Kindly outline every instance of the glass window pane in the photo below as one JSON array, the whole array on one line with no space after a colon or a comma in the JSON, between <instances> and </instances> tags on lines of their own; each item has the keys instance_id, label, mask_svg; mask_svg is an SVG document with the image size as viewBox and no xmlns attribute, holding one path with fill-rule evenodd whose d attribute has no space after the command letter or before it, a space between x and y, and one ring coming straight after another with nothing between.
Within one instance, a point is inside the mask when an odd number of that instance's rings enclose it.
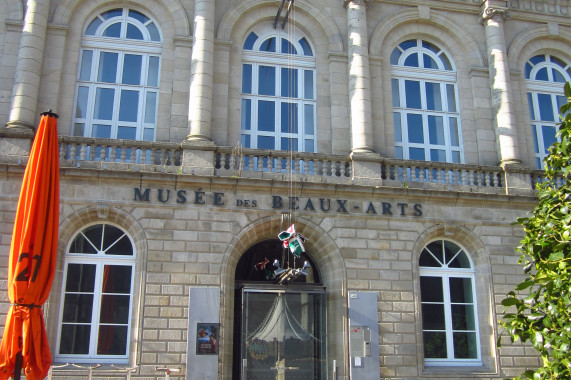
<instances>
[{"instance_id":1,"label":"glass window pane","mask_svg":"<svg viewBox=\"0 0 571 380\"><path fill-rule=\"evenodd\" d=\"M94 124L92 127L92 132L91 137L102 138L111 138L111 126L109 125Z\"/></svg>"},{"instance_id":2,"label":"glass window pane","mask_svg":"<svg viewBox=\"0 0 571 380\"><path fill-rule=\"evenodd\" d=\"M411 48L419 46L417 40L409 40L405 41L398 45L402 48L403 51L409 50L407 49Z\"/></svg>"},{"instance_id":3,"label":"glass window pane","mask_svg":"<svg viewBox=\"0 0 571 380\"><path fill-rule=\"evenodd\" d=\"M275 149L275 142L274 137L264 136L258 136L257 148L260 149Z\"/></svg>"},{"instance_id":4,"label":"glass window pane","mask_svg":"<svg viewBox=\"0 0 571 380\"><path fill-rule=\"evenodd\" d=\"M284 150L296 152L298 151L298 139L296 138L281 138L281 150Z\"/></svg>"},{"instance_id":5,"label":"glass window pane","mask_svg":"<svg viewBox=\"0 0 571 380\"><path fill-rule=\"evenodd\" d=\"M153 21L146 26L151 38L151 41L160 42L161 40L160 33L155 23Z\"/></svg>"},{"instance_id":6,"label":"glass window pane","mask_svg":"<svg viewBox=\"0 0 571 380\"><path fill-rule=\"evenodd\" d=\"M432 57L427 54L423 54L423 60L424 68L431 69L437 69L439 68L437 63Z\"/></svg>"},{"instance_id":7,"label":"glass window pane","mask_svg":"<svg viewBox=\"0 0 571 380\"><path fill-rule=\"evenodd\" d=\"M89 92L89 88L88 87L80 86L78 89L78 93L77 100L75 116L77 118L86 118L87 116L87 105Z\"/></svg>"},{"instance_id":8,"label":"glass window pane","mask_svg":"<svg viewBox=\"0 0 571 380\"><path fill-rule=\"evenodd\" d=\"M124 58L124 62L122 80L122 84L141 85L142 56L141 55L126 54Z\"/></svg>"},{"instance_id":9,"label":"glass window pane","mask_svg":"<svg viewBox=\"0 0 571 380\"><path fill-rule=\"evenodd\" d=\"M107 255L111 255L132 256L134 253L132 244L129 238L120 230L116 229L118 233L112 235L108 233L106 228L105 242L104 243L106 247L105 254Z\"/></svg>"},{"instance_id":10,"label":"glass window pane","mask_svg":"<svg viewBox=\"0 0 571 380\"><path fill-rule=\"evenodd\" d=\"M144 40L143 34L139 29L138 27L128 22L127 27L127 32L126 37L127 39Z\"/></svg>"},{"instance_id":11,"label":"glass window pane","mask_svg":"<svg viewBox=\"0 0 571 380\"><path fill-rule=\"evenodd\" d=\"M435 241L428 244L425 249L435 257L440 263L444 263L443 243L440 239L439 241Z\"/></svg>"},{"instance_id":12,"label":"glass window pane","mask_svg":"<svg viewBox=\"0 0 571 380\"><path fill-rule=\"evenodd\" d=\"M132 268L131 266L109 265L105 265L103 277L102 291L103 293L126 294L130 294L131 290L131 278Z\"/></svg>"},{"instance_id":13,"label":"glass window pane","mask_svg":"<svg viewBox=\"0 0 571 380\"><path fill-rule=\"evenodd\" d=\"M133 10L129 10L128 14L129 16L130 17L135 19L144 24L148 21L149 21L149 18L143 14L137 11Z\"/></svg>"},{"instance_id":14,"label":"glass window pane","mask_svg":"<svg viewBox=\"0 0 571 380\"><path fill-rule=\"evenodd\" d=\"M424 143L424 135L423 128L422 115L416 114L407 114L408 139L409 142L414 143Z\"/></svg>"},{"instance_id":15,"label":"glass window pane","mask_svg":"<svg viewBox=\"0 0 571 380\"><path fill-rule=\"evenodd\" d=\"M314 140L308 139L306 139L305 142L305 152L315 152L315 147Z\"/></svg>"},{"instance_id":16,"label":"glass window pane","mask_svg":"<svg viewBox=\"0 0 571 380\"><path fill-rule=\"evenodd\" d=\"M130 299L130 295L102 295L100 317L99 321L101 323L128 324Z\"/></svg>"},{"instance_id":17,"label":"glass window pane","mask_svg":"<svg viewBox=\"0 0 571 380\"><path fill-rule=\"evenodd\" d=\"M73 136L79 136L83 137L85 132L85 124L83 123L75 123L74 125L73 132Z\"/></svg>"},{"instance_id":18,"label":"glass window pane","mask_svg":"<svg viewBox=\"0 0 571 380\"><path fill-rule=\"evenodd\" d=\"M314 105L310 105L306 104L305 106L304 104L304 122L305 134L306 136L310 136L315 134L314 121Z\"/></svg>"},{"instance_id":19,"label":"glass window pane","mask_svg":"<svg viewBox=\"0 0 571 380\"><path fill-rule=\"evenodd\" d=\"M62 322L89 323L91 322L93 305L93 294L66 294L64 300L64 307L62 319Z\"/></svg>"},{"instance_id":20,"label":"glass window pane","mask_svg":"<svg viewBox=\"0 0 571 380\"><path fill-rule=\"evenodd\" d=\"M107 83L115 83L116 81L117 71L118 55L117 53L103 52L100 55L98 73L98 77L97 81Z\"/></svg>"},{"instance_id":21,"label":"glass window pane","mask_svg":"<svg viewBox=\"0 0 571 380\"><path fill-rule=\"evenodd\" d=\"M282 43L281 52L285 54L291 54L296 55L297 53L297 51L293 44L286 39L283 38L281 39Z\"/></svg>"},{"instance_id":22,"label":"glass window pane","mask_svg":"<svg viewBox=\"0 0 571 380\"><path fill-rule=\"evenodd\" d=\"M304 98L306 99L313 100L314 98L314 72L311 70L304 70Z\"/></svg>"},{"instance_id":23,"label":"glass window pane","mask_svg":"<svg viewBox=\"0 0 571 380\"><path fill-rule=\"evenodd\" d=\"M252 92L252 65L250 64L243 64L242 69L242 93L249 94L253 93Z\"/></svg>"},{"instance_id":24,"label":"glass window pane","mask_svg":"<svg viewBox=\"0 0 571 380\"><path fill-rule=\"evenodd\" d=\"M552 67L553 81L556 82L561 83L565 83L566 81L564 75L560 73L557 69L553 68Z\"/></svg>"},{"instance_id":25,"label":"glass window pane","mask_svg":"<svg viewBox=\"0 0 571 380\"><path fill-rule=\"evenodd\" d=\"M538 63L545 62L546 60L546 56L544 55L538 55L531 58L530 61L533 65L537 65Z\"/></svg>"},{"instance_id":26,"label":"glass window pane","mask_svg":"<svg viewBox=\"0 0 571 380\"><path fill-rule=\"evenodd\" d=\"M443 150L431 149L430 152L430 161L435 162L446 162L446 152Z\"/></svg>"},{"instance_id":27,"label":"glass window pane","mask_svg":"<svg viewBox=\"0 0 571 380\"><path fill-rule=\"evenodd\" d=\"M421 298L421 302L443 302L443 287L442 278L440 277L420 276ZM428 258L430 256L432 261L437 262L427 253L426 257Z\"/></svg>"},{"instance_id":28,"label":"glass window pane","mask_svg":"<svg viewBox=\"0 0 571 380\"><path fill-rule=\"evenodd\" d=\"M556 131L555 127L549 126L542 126L542 132L544 144L544 150L547 155L548 151L548 150L551 145L557 141L556 135Z\"/></svg>"},{"instance_id":29,"label":"glass window pane","mask_svg":"<svg viewBox=\"0 0 571 380\"><path fill-rule=\"evenodd\" d=\"M438 47L431 43L427 41L422 41L421 44L421 46L431 51L436 54L441 50Z\"/></svg>"},{"instance_id":30,"label":"glass window pane","mask_svg":"<svg viewBox=\"0 0 571 380\"><path fill-rule=\"evenodd\" d=\"M130 90L122 90L121 93L120 107L119 118L120 121L137 122L138 118L139 102L139 92Z\"/></svg>"},{"instance_id":31,"label":"glass window pane","mask_svg":"<svg viewBox=\"0 0 571 380\"><path fill-rule=\"evenodd\" d=\"M452 326L453 330L473 331L475 330L474 309L474 305L451 305L452 317Z\"/></svg>"},{"instance_id":32,"label":"glass window pane","mask_svg":"<svg viewBox=\"0 0 571 380\"><path fill-rule=\"evenodd\" d=\"M409 148L409 159L414 160L426 160L425 154L425 150L422 148Z\"/></svg>"},{"instance_id":33,"label":"glass window pane","mask_svg":"<svg viewBox=\"0 0 571 380\"><path fill-rule=\"evenodd\" d=\"M533 99L532 95L533 94L528 92L527 95L528 99L528 103L530 118L531 120L535 120L535 116Z\"/></svg>"},{"instance_id":34,"label":"glass window pane","mask_svg":"<svg viewBox=\"0 0 571 380\"><path fill-rule=\"evenodd\" d=\"M442 263L441 263L432 255L426 249L422 251L422 252L419 259L419 265L422 267L434 267L438 268L442 266Z\"/></svg>"},{"instance_id":35,"label":"glass window pane","mask_svg":"<svg viewBox=\"0 0 571 380\"><path fill-rule=\"evenodd\" d=\"M404 66L413 67L419 67L418 53L416 52L413 53L406 58L404 62Z\"/></svg>"},{"instance_id":36,"label":"glass window pane","mask_svg":"<svg viewBox=\"0 0 571 380\"><path fill-rule=\"evenodd\" d=\"M118 128L117 139L133 140L137 140L137 128L133 127L119 126Z\"/></svg>"},{"instance_id":37,"label":"glass window pane","mask_svg":"<svg viewBox=\"0 0 571 380\"><path fill-rule=\"evenodd\" d=\"M122 23L118 22L107 27L104 31L102 35L106 37L119 38L120 36L121 28L121 24Z\"/></svg>"},{"instance_id":38,"label":"glass window pane","mask_svg":"<svg viewBox=\"0 0 571 380\"><path fill-rule=\"evenodd\" d=\"M263 52L276 52L276 40L273 36L272 38L269 38L262 43L259 50Z\"/></svg>"},{"instance_id":39,"label":"glass window pane","mask_svg":"<svg viewBox=\"0 0 571 380\"><path fill-rule=\"evenodd\" d=\"M455 147L460 147L459 134L457 118L451 117L450 119L449 117L450 131L450 144Z\"/></svg>"},{"instance_id":40,"label":"glass window pane","mask_svg":"<svg viewBox=\"0 0 571 380\"><path fill-rule=\"evenodd\" d=\"M258 38L258 36L253 32L251 32L246 39L244 43L243 49L246 50L252 50L254 45L254 44Z\"/></svg>"},{"instance_id":41,"label":"glass window pane","mask_svg":"<svg viewBox=\"0 0 571 380\"><path fill-rule=\"evenodd\" d=\"M241 129L244 130L250 130L251 128L251 99L242 99L241 120Z\"/></svg>"},{"instance_id":42,"label":"glass window pane","mask_svg":"<svg viewBox=\"0 0 571 380\"><path fill-rule=\"evenodd\" d=\"M313 54L312 49L307 40L304 36L303 38L302 38L298 41L300 44L303 50L305 56L313 56Z\"/></svg>"},{"instance_id":43,"label":"glass window pane","mask_svg":"<svg viewBox=\"0 0 571 380\"><path fill-rule=\"evenodd\" d=\"M298 103L287 103L283 102L281 105L281 131L285 133L298 133Z\"/></svg>"},{"instance_id":44,"label":"glass window pane","mask_svg":"<svg viewBox=\"0 0 571 380\"><path fill-rule=\"evenodd\" d=\"M558 113L560 112L560 108L567 103L567 100L565 96L561 96L557 95L556 98L557 105L557 109ZM558 121L561 121L561 118L558 118Z\"/></svg>"},{"instance_id":45,"label":"glass window pane","mask_svg":"<svg viewBox=\"0 0 571 380\"><path fill-rule=\"evenodd\" d=\"M550 94L537 94L539 106L540 116L540 120L545 121L555 121L553 109L552 98Z\"/></svg>"},{"instance_id":46,"label":"glass window pane","mask_svg":"<svg viewBox=\"0 0 571 380\"><path fill-rule=\"evenodd\" d=\"M457 110L456 103L456 99L454 85L450 84L447 84L446 87L447 93L448 111L451 112L456 112Z\"/></svg>"},{"instance_id":47,"label":"glass window pane","mask_svg":"<svg viewBox=\"0 0 571 380\"><path fill-rule=\"evenodd\" d=\"M260 100L258 103L258 130L262 131L275 132L275 102L271 101L264 101Z\"/></svg>"},{"instance_id":48,"label":"glass window pane","mask_svg":"<svg viewBox=\"0 0 571 380\"><path fill-rule=\"evenodd\" d=\"M112 120L114 100L114 96L115 90L106 88L96 88L96 94L94 116L95 119L106 120Z\"/></svg>"},{"instance_id":49,"label":"glass window pane","mask_svg":"<svg viewBox=\"0 0 571 380\"><path fill-rule=\"evenodd\" d=\"M154 141L155 139L155 129L153 128L145 128L143 134L143 141Z\"/></svg>"},{"instance_id":50,"label":"glass window pane","mask_svg":"<svg viewBox=\"0 0 571 380\"><path fill-rule=\"evenodd\" d=\"M282 68L281 71L281 96L286 97L298 98L298 69Z\"/></svg>"},{"instance_id":51,"label":"glass window pane","mask_svg":"<svg viewBox=\"0 0 571 380\"><path fill-rule=\"evenodd\" d=\"M444 330L445 328L444 304L428 304L422 303L422 322L423 330Z\"/></svg>"},{"instance_id":52,"label":"glass window pane","mask_svg":"<svg viewBox=\"0 0 571 380\"><path fill-rule=\"evenodd\" d=\"M405 80L405 85L406 107L411 108L418 109L422 109L421 102L420 81L415 81Z\"/></svg>"},{"instance_id":53,"label":"glass window pane","mask_svg":"<svg viewBox=\"0 0 571 380\"><path fill-rule=\"evenodd\" d=\"M150 58L149 56L149 65L147 79L147 85L150 86L158 87L159 75L159 68L160 58L155 56L151 56Z\"/></svg>"},{"instance_id":54,"label":"glass window pane","mask_svg":"<svg viewBox=\"0 0 571 380\"><path fill-rule=\"evenodd\" d=\"M447 358L446 340L446 336L445 332L423 332L424 350L424 358Z\"/></svg>"},{"instance_id":55,"label":"glass window pane","mask_svg":"<svg viewBox=\"0 0 571 380\"><path fill-rule=\"evenodd\" d=\"M87 28L85 34L86 35L95 35L98 27L102 24L102 21L97 16L90 24Z\"/></svg>"},{"instance_id":56,"label":"glass window pane","mask_svg":"<svg viewBox=\"0 0 571 380\"><path fill-rule=\"evenodd\" d=\"M396 146L395 149L395 157L399 159L403 159L404 158L403 153L403 148L399 146Z\"/></svg>"},{"instance_id":57,"label":"glass window pane","mask_svg":"<svg viewBox=\"0 0 571 380\"><path fill-rule=\"evenodd\" d=\"M128 328L125 326L102 325L99 329L97 351L97 355L126 355L127 336Z\"/></svg>"},{"instance_id":58,"label":"glass window pane","mask_svg":"<svg viewBox=\"0 0 571 380\"><path fill-rule=\"evenodd\" d=\"M451 152L452 156L452 163L461 163L461 159L460 152L456 151L453 151Z\"/></svg>"},{"instance_id":59,"label":"glass window pane","mask_svg":"<svg viewBox=\"0 0 571 380\"><path fill-rule=\"evenodd\" d=\"M157 93L155 92L147 92L146 97L144 122L147 124L155 124L156 122L156 115L157 97Z\"/></svg>"},{"instance_id":60,"label":"glass window pane","mask_svg":"<svg viewBox=\"0 0 571 380\"><path fill-rule=\"evenodd\" d=\"M400 107L400 97L399 80L397 79L392 79L391 81L392 93L392 97L393 107Z\"/></svg>"},{"instance_id":61,"label":"glass window pane","mask_svg":"<svg viewBox=\"0 0 571 380\"><path fill-rule=\"evenodd\" d=\"M449 278L450 294L451 302L456 303L473 303L472 282L470 278Z\"/></svg>"},{"instance_id":62,"label":"glass window pane","mask_svg":"<svg viewBox=\"0 0 571 380\"><path fill-rule=\"evenodd\" d=\"M258 93L261 95L275 95L276 91L275 90L275 84L276 68L271 66L259 66L259 86Z\"/></svg>"},{"instance_id":63,"label":"glass window pane","mask_svg":"<svg viewBox=\"0 0 571 380\"><path fill-rule=\"evenodd\" d=\"M449 71L453 70L453 68L450 60L446 54L442 53L439 57L440 57L441 61L444 65L445 70Z\"/></svg>"},{"instance_id":64,"label":"glass window pane","mask_svg":"<svg viewBox=\"0 0 571 380\"><path fill-rule=\"evenodd\" d=\"M249 135L241 135L241 142L242 146L246 148L250 148L251 146L251 136Z\"/></svg>"},{"instance_id":65,"label":"glass window pane","mask_svg":"<svg viewBox=\"0 0 571 380\"><path fill-rule=\"evenodd\" d=\"M451 261L453 262L448 263L448 267L451 268L460 268L467 269L472 267L470 261L468 257L464 251L462 251Z\"/></svg>"},{"instance_id":66,"label":"glass window pane","mask_svg":"<svg viewBox=\"0 0 571 380\"><path fill-rule=\"evenodd\" d=\"M393 65L398 65L398 61L401 55L402 55L402 51L398 48L395 48L392 52L390 58L390 64Z\"/></svg>"},{"instance_id":67,"label":"glass window pane","mask_svg":"<svg viewBox=\"0 0 571 380\"><path fill-rule=\"evenodd\" d=\"M59 353L62 354L89 354L90 325L80 325L62 324L61 337Z\"/></svg>"},{"instance_id":68,"label":"glass window pane","mask_svg":"<svg viewBox=\"0 0 571 380\"><path fill-rule=\"evenodd\" d=\"M445 144L443 120L443 117L439 116L433 116L429 115L428 118L429 134L429 138L430 144L439 145L443 145Z\"/></svg>"},{"instance_id":69,"label":"glass window pane","mask_svg":"<svg viewBox=\"0 0 571 380\"><path fill-rule=\"evenodd\" d=\"M548 81L549 81L547 68L545 67L537 71L535 78L535 80Z\"/></svg>"},{"instance_id":70,"label":"glass window pane","mask_svg":"<svg viewBox=\"0 0 571 380\"><path fill-rule=\"evenodd\" d=\"M435 110L442 111L442 102L440 84L438 83L426 82L426 92L427 110Z\"/></svg>"},{"instance_id":71,"label":"glass window pane","mask_svg":"<svg viewBox=\"0 0 571 380\"><path fill-rule=\"evenodd\" d=\"M89 81L91 77L91 72L93 56L93 51L91 50L84 50L82 54L79 80L85 81Z\"/></svg>"},{"instance_id":72,"label":"glass window pane","mask_svg":"<svg viewBox=\"0 0 571 380\"><path fill-rule=\"evenodd\" d=\"M401 118L401 114L397 112L393 113L394 122L394 126L395 142L402 142L402 131Z\"/></svg>"},{"instance_id":73,"label":"glass window pane","mask_svg":"<svg viewBox=\"0 0 571 380\"><path fill-rule=\"evenodd\" d=\"M477 348L477 338L475 332L453 332L454 352L454 357L457 359L475 359L478 357Z\"/></svg>"},{"instance_id":74,"label":"glass window pane","mask_svg":"<svg viewBox=\"0 0 571 380\"><path fill-rule=\"evenodd\" d=\"M94 264L73 264L68 264L68 269L66 279L66 285L65 292L94 292L94 283L95 279L96 267Z\"/></svg>"},{"instance_id":75,"label":"glass window pane","mask_svg":"<svg viewBox=\"0 0 571 380\"><path fill-rule=\"evenodd\" d=\"M534 145L534 150L537 155L539 152L539 146L538 141L537 130L536 125L532 125L532 133Z\"/></svg>"},{"instance_id":76,"label":"glass window pane","mask_svg":"<svg viewBox=\"0 0 571 380\"><path fill-rule=\"evenodd\" d=\"M525 65L525 78L527 79L531 79L530 77L532 68L533 68L531 64L528 61Z\"/></svg>"}]
</instances>

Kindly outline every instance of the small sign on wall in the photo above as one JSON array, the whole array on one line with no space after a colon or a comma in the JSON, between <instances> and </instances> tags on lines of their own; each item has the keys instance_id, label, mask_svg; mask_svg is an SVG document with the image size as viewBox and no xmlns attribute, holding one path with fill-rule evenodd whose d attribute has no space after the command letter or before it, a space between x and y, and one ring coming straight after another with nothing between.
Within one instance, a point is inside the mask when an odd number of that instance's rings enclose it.
<instances>
[{"instance_id":1,"label":"small sign on wall","mask_svg":"<svg viewBox=\"0 0 571 380\"><path fill-rule=\"evenodd\" d=\"M214 355L218 354L219 323L197 323L196 346L196 355Z\"/></svg>"}]
</instances>

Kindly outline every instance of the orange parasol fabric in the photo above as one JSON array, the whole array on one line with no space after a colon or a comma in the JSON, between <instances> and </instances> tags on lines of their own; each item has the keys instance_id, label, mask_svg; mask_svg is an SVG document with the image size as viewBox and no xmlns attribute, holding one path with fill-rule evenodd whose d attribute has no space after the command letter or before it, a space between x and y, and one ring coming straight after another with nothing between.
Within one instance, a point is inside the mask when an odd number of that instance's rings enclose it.
<instances>
[{"instance_id":1,"label":"orange parasol fabric","mask_svg":"<svg viewBox=\"0 0 571 380\"><path fill-rule=\"evenodd\" d=\"M11 377L20 378L20 362L27 379L33 380L46 378L52 359L45 329L43 314L41 307L48 298L55 272L58 235L59 213L59 159L56 115L50 112L43 114L38 128L25 171L17 209L10 251L8 274L8 293L11 304L0 348L0 380Z\"/></svg>"}]
</instances>

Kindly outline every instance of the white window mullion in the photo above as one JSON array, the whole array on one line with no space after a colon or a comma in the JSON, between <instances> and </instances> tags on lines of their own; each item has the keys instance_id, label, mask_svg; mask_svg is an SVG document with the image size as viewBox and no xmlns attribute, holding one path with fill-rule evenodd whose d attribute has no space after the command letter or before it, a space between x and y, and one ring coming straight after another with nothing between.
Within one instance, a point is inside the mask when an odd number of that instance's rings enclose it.
<instances>
[{"instance_id":1,"label":"white window mullion","mask_svg":"<svg viewBox=\"0 0 571 380\"><path fill-rule=\"evenodd\" d=\"M447 360L454 360L454 349L453 336L452 315L450 294L449 279L447 275L442 276L443 288L444 305L445 321L446 339L447 351Z\"/></svg>"},{"instance_id":2,"label":"white window mullion","mask_svg":"<svg viewBox=\"0 0 571 380\"><path fill-rule=\"evenodd\" d=\"M96 264L96 271L94 287L93 305L92 312L91 328L90 341L90 348L89 352L91 357L95 357L97 354L98 334L99 330L99 319L101 304L102 285L103 271L104 265L101 261Z\"/></svg>"}]
</instances>

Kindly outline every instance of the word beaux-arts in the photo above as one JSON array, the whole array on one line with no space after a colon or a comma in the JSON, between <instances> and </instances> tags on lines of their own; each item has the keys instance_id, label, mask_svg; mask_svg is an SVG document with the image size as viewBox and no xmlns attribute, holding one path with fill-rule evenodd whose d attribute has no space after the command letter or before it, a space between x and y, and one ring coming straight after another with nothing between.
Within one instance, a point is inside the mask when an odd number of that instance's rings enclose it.
<instances>
[{"instance_id":1,"label":"word beaux-arts","mask_svg":"<svg viewBox=\"0 0 571 380\"><path fill-rule=\"evenodd\" d=\"M232 199L226 196L224 192L214 192L162 189L147 189L134 188L134 194L133 201L142 202L158 202L166 204L175 204L182 205L186 204L219 206L254 209L295 210L305 212L350 214L351 213L364 213L369 215L408 216L419 217L423 216L422 203L409 204L404 202L393 203L391 202L351 201L344 199L318 198L306 198L272 195L262 198L257 197L241 198L232 193Z\"/></svg>"}]
</instances>

